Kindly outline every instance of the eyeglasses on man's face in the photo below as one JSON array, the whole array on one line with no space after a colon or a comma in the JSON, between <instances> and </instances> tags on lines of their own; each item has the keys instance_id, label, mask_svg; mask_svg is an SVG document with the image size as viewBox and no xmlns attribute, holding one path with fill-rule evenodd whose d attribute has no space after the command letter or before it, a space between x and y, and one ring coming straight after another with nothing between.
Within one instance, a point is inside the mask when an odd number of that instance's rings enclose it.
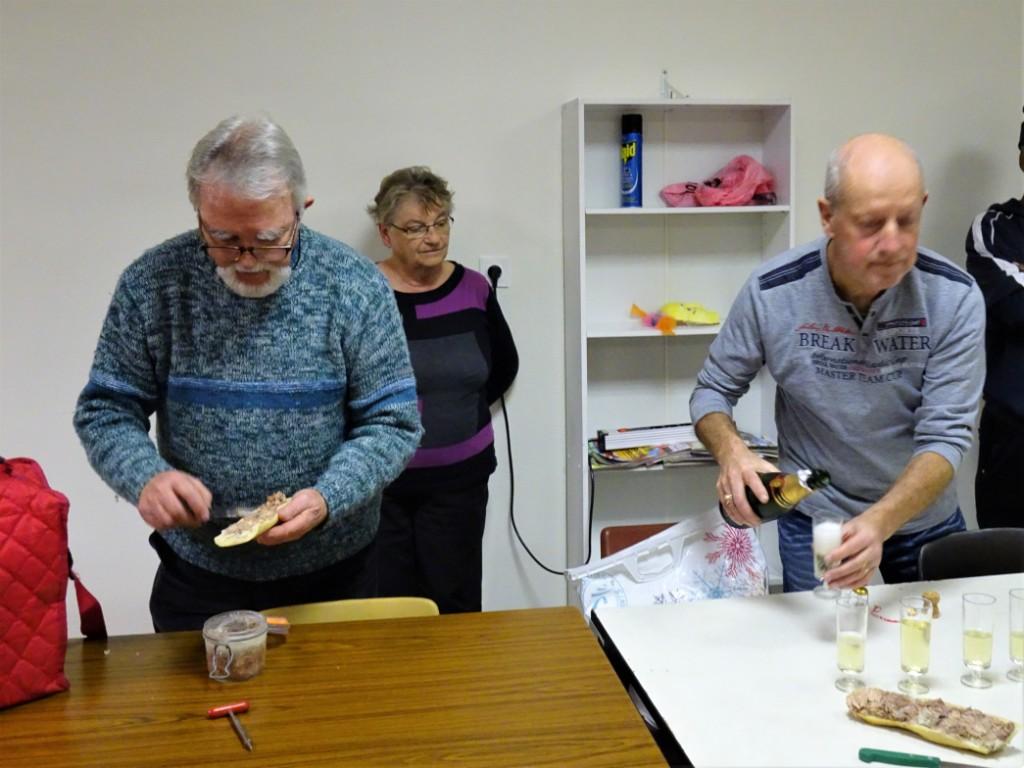
<instances>
[{"instance_id":1,"label":"eyeglasses on man's face","mask_svg":"<svg viewBox=\"0 0 1024 768\"><path fill-rule=\"evenodd\" d=\"M298 213L294 213L294 218L290 228L289 242L285 244L273 244L250 246L224 245L211 245L207 240L212 239L209 230L197 212L200 232L204 241L200 247L203 252L219 264L233 264L239 262L245 253L251 254L254 259L261 263L277 263L285 261L294 247L296 233L299 221Z\"/></svg>"},{"instance_id":2,"label":"eyeglasses on man's face","mask_svg":"<svg viewBox=\"0 0 1024 768\"><path fill-rule=\"evenodd\" d=\"M408 238L412 240L418 240L426 237L428 233L431 229L435 230L438 234L447 235L454 221L453 217L449 215L443 215L435 220L432 224L428 224L414 221L405 226L400 226L396 224L389 224L389 226L401 232Z\"/></svg>"}]
</instances>

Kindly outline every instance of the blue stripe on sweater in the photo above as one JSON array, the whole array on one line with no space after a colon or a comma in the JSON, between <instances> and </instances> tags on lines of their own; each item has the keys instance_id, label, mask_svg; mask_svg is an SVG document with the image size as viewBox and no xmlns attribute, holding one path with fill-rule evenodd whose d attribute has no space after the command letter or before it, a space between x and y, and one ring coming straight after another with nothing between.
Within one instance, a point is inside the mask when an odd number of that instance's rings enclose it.
<instances>
[{"instance_id":1,"label":"blue stripe on sweater","mask_svg":"<svg viewBox=\"0 0 1024 768\"><path fill-rule=\"evenodd\" d=\"M174 402L231 409L255 408L277 410L310 408L340 403L344 392L344 384L336 380L244 382L186 377L170 377L167 386L167 399Z\"/></svg>"},{"instance_id":2,"label":"blue stripe on sweater","mask_svg":"<svg viewBox=\"0 0 1024 768\"><path fill-rule=\"evenodd\" d=\"M152 402L156 399L155 395L147 394L140 389L121 380L93 369L89 377L89 387L110 392L142 401Z\"/></svg>"},{"instance_id":3,"label":"blue stripe on sweater","mask_svg":"<svg viewBox=\"0 0 1024 768\"><path fill-rule=\"evenodd\" d=\"M102 399L125 403L130 406L140 406L150 412L156 409L158 402L157 398L146 397L137 389L127 386L112 387L90 378L80 397L84 399Z\"/></svg>"},{"instance_id":4,"label":"blue stripe on sweater","mask_svg":"<svg viewBox=\"0 0 1024 768\"><path fill-rule=\"evenodd\" d=\"M759 279L759 288L763 291L799 280L822 265L819 250L815 250L800 257L796 260L783 265L762 275Z\"/></svg>"},{"instance_id":5,"label":"blue stripe on sweater","mask_svg":"<svg viewBox=\"0 0 1024 768\"><path fill-rule=\"evenodd\" d=\"M362 398L350 401L350 407L354 410L358 410L368 416L382 410L386 410L393 405L417 401L416 391L415 378L404 378L396 381Z\"/></svg>"},{"instance_id":6,"label":"blue stripe on sweater","mask_svg":"<svg viewBox=\"0 0 1024 768\"><path fill-rule=\"evenodd\" d=\"M955 282L958 282L970 286L973 280L965 273L953 266L945 263L919 252L915 267L923 271L943 277Z\"/></svg>"}]
</instances>

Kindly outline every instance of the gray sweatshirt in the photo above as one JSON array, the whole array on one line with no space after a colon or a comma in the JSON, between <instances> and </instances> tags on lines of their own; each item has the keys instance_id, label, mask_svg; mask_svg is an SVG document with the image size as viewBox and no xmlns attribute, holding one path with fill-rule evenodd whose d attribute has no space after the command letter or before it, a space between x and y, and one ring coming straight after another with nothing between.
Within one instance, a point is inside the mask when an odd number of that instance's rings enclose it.
<instances>
[{"instance_id":1,"label":"gray sweatshirt","mask_svg":"<svg viewBox=\"0 0 1024 768\"><path fill-rule=\"evenodd\" d=\"M835 509L850 517L862 512L885 495L912 457L927 450L943 457L956 469L971 442L984 375L984 303L978 287L968 274L937 253L919 247L915 266L897 285L877 297L864 318L836 293L827 268L825 237L778 255L757 269L741 290L719 335L713 342L690 399L691 420L696 423L709 412L730 413L761 367L765 365L777 384L775 414L780 451L779 467L785 472L812 466L829 471L833 484L800 503L800 510L808 515ZM900 529L901 535L922 530L947 519L957 508L955 485L951 483L934 503Z\"/></svg>"}]
</instances>

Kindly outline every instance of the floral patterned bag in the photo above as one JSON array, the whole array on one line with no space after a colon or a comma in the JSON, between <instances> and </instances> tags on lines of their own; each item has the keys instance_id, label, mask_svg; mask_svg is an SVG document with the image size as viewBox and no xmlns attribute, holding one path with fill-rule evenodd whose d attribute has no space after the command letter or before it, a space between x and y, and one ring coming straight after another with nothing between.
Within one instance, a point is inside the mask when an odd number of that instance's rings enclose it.
<instances>
[{"instance_id":1,"label":"floral patterned bag","mask_svg":"<svg viewBox=\"0 0 1024 768\"><path fill-rule=\"evenodd\" d=\"M765 595L768 591L768 567L765 554L753 529L737 529L725 524L716 509L705 513L689 518L647 539L595 562L567 571L566 578L576 597L577 604L589 621L591 610L602 605L625 607L691 601L724 597Z\"/></svg>"}]
</instances>

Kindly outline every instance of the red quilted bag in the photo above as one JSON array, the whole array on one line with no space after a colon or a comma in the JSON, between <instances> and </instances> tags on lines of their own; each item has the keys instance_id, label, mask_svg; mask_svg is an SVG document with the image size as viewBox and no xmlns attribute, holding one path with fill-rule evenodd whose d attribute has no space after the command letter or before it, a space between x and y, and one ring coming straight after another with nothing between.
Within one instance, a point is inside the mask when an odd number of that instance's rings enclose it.
<instances>
[{"instance_id":1,"label":"red quilted bag","mask_svg":"<svg viewBox=\"0 0 1024 768\"><path fill-rule=\"evenodd\" d=\"M68 689L69 684L63 672L67 638L67 625L65 601L68 578L74 578L83 632L88 637L107 637L100 604L80 583L71 569L67 540L67 516L70 504L64 495L50 488L41 467L30 458L0 460L0 708Z\"/></svg>"}]
</instances>

